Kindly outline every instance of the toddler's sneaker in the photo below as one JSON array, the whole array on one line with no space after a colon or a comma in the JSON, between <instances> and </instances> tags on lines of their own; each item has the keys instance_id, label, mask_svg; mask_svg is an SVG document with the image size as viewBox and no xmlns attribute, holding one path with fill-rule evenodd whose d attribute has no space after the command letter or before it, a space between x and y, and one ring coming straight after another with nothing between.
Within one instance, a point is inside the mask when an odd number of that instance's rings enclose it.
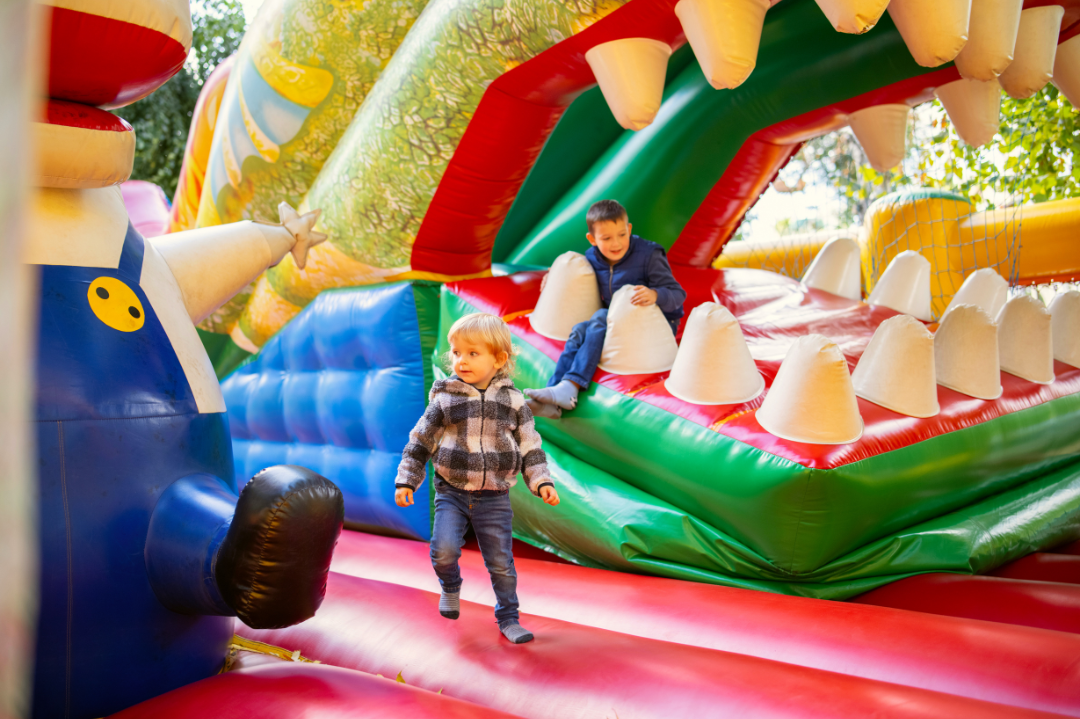
<instances>
[{"instance_id":1,"label":"toddler's sneaker","mask_svg":"<svg viewBox=\"0 0 1080 719\"><path fill-rule=\"evenodd\" d=\"M515 644L522 644L534 640L534 635L530 632L521 626L518 620L508 620L499 624L500 632L510 641Z\"/></svg>"}]
</instances>

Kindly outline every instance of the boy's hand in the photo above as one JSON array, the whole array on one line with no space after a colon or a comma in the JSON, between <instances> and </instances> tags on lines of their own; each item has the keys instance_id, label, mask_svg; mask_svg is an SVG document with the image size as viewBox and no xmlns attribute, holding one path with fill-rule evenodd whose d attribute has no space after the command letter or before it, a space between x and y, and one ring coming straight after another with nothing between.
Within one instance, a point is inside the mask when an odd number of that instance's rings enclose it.
<instances>
[{"instance_id":1,"label":"boy's hand","mask_svg":"<svg viewBox=\"0 0 1080 719\"><path fill-rule=\"evenodd\" d=\"M398 506L402 507L406 507L414 504L413 493L414 495L414 489L402 487L397 489L395 493L395 501Z\"/></svg>"},{"instance_id":2,"label":"boy's hand","mask_svg":"<svg viewBox=\"0 0 1080 719\"><path fill-rule=\"evenodd\" d=\"M560 501L557 493L554 487L550 485L547 485L540 488L539 492L540 496L546 504L553 506L558 505Z\"/></svg>"},{"instance_id":3,"label":"boy's hand","mask_svg":"<svg viewBox=\"0 0 1080 719\"><path fill-rule=\"evenodd\" d=\"M631 300L632 304L636 306L649 306L656 303L658 295L656 291L644 286L639 285L634 287L634 293Z\"/></svg>"},{"instance_id":4,"label":"boy's hand","mask_svg":"<svg viewBox=\"0 0 1080 719\"><path fill-rule=\"evenodd\" d=\"M540 291L543 292L546 286L546 284L550 275L550 270L542 278Z\"/></svg>"}]
</instances>

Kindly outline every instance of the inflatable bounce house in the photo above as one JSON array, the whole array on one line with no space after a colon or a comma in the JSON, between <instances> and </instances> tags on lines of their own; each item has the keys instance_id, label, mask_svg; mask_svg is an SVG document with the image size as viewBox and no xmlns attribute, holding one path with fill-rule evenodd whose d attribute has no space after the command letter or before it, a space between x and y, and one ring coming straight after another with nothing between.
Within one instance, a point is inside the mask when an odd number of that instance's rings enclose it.
<instances>
[{"instance_id":1,"label":"inflatable bounce house","mask_svg":"<svg viewBox=\"0 0 1080 719\"><path fill-rule=\"evenodd\" d=\"M857 228L799 244L726 246L751 206L805 141L849 125L874 168L901 162L911 108L937 97L965 143L988 144L998 130L1001 94L1027 99L1049 83L1080 103L1080 3L1063 0L266 0L234 56L203 87L170 215L155 188L128 184L135 144L131 127L108 111L150 94L182 66L192 38L187 0L41 0L49 20L47 99L34 126L38 157L23 259L40 273L33 403L41 570L31 713L35 717L552 717L1080 717L1080 293L1062 284L1048 306L1024 287L1073 281L1080 272L1080 199L985 212L964 196L917 189L882 196ZM601 367L575 409L537 422L562 504L547 508L520 483L511 491L522 607L536 641L512 646L490 624L494 598L479 551L465 547L461 619L443 620L428 555L434 497L426 481L410 508L394 506L394 475L410 429L423 412L454 320L478 310L502 317L514 333L518 387L544 386L573 326L599 309L595 277L583 262L586 208L607 197L626 205L636 233L661 244L688 299L675 337L658 309L612 298Z\"/></svg>"}]
</instances>

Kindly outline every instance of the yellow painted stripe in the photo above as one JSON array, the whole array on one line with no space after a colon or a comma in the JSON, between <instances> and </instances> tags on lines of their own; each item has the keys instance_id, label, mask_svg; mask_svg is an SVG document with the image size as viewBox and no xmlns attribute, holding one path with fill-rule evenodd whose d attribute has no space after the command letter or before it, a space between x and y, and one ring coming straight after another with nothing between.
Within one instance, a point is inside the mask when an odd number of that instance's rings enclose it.
<instances>
[{"instance_id":1,"label":"yellow painted stripe","mask_svg":"<svg viewBox=\"0 0 1080 719\"><path fill-rule=\"evenodd\" d=\"M332 89L334 78L332 74L325 69L293 63L282 56L279 51L280 41L269 41L265 36L259 35L253 44L252 59L259 73L266 82L285 99L308 108L315 108L326 98Z\"/></svg>"}]
</instances>

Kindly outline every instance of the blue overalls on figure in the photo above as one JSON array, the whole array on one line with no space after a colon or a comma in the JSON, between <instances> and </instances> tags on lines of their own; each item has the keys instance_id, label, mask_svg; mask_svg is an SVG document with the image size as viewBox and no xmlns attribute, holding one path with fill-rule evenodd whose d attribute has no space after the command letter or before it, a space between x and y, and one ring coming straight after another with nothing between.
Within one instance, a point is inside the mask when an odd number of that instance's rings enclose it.
<instances>
[{"instance_id":1,"label":"blue overalls on figure","mask_svg":"<svg viewBox=\"0 0 1080 719\"><path fill-rule=\"evenodd\" d=\"M320 601L326 566L341 524L341 495L331 482L300 468L277 467L261 472L238 499L226 413L201 411L168 334L142 285L146 242L129 223L117 268L42 265L35 407L40 495L40 602L33 687L34 717L100 717L219 671L237 616L266 625L295 622L314 612L313 601ZM285 564L287 581L269 581L270 596L261 605L246 586L264 570L257 554L263 546L268 510L293 513L277 540L304 533L313 544L292 556L274 558Z\"/></svg>"}]
</instances>

